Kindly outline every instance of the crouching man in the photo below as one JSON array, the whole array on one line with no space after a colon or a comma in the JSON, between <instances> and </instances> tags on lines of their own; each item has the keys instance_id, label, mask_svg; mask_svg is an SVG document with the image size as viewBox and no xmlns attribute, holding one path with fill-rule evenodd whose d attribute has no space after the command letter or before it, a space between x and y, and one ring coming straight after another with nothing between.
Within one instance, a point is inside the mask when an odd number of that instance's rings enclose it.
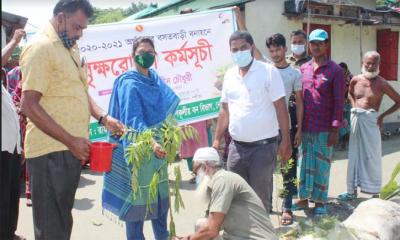
<instances>
[{"instance_id":1,"label":"crouching man","mask_svg":"<svg viewBox=\"0 0 400 240\"><path fill-rule=\"evenodd\" d=\"M275 233L268 215L261 200L247 182L236 173L226 171L222 169L222 163L217 151L213 148L200 148L195 153L193 158L194 168L194 172L196 173L198 186L197 191L198 196L208 203L208 218L198 220L196 224L196 232L188 236L175 238L180 240L187 239L193 240L204 239L251 239L255 240L278 239ZM222 229L222 235L219 234Z\"/></svg>"}]
</instances>

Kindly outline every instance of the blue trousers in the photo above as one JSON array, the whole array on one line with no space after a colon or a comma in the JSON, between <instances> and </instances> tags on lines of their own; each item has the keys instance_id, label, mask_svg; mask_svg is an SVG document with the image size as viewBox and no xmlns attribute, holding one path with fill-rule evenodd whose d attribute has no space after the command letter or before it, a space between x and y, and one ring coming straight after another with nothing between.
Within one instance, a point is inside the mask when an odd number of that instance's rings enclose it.
<instances>
[{"instance_id":1,"label":"blue trousers","mask_svg":"<svg viewBox=\"0 0 400 240\"><path fill-rule=\"evenodd\" d=\"M167 220L168 212L166 212L166 213L160 216L156 219L151 219L153 231L156 240L167 240L169 236L169 233L167 229ZM143 229L144 221L138 221L136 222L126 222L126 232L127 240L145 240L144 234L143 233Z\"/></svg>"}]
</instances>

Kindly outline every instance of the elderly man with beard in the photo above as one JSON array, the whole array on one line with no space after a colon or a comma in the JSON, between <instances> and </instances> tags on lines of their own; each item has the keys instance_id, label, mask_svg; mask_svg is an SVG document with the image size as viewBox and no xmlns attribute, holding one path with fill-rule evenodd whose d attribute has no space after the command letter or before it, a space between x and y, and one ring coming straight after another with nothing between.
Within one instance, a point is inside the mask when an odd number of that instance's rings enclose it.
<instances>
[{"instance_id":1,"label":"elderly man with beard","mask_svg":"<svg viewBox=\"0 0 400 240\"><path fill-rule=\"evenodd\" d=\"M268 215L261 200L247 182L241 177L235 173L223 170L221 161L217 151L213 148L199 148L195 154L193 159L194 165L194 171L197 172L198 187L197 192L197 196L208 203L208 218L199 219L196 224L196 233L182 238L175 239L188 239L192 240L207 239L251 239L256 240L277 239L275 232ZM222 235L219 234L222 229L223 231Z\"/></svg>"},{"instance_id":2,"label":"elderly man with beard","mask_svg":"<svg viewBox=\"0 0 400 240\"><path fill-rule=\"evenodd\" d=\"M383 119L400 108L400 95L390 85L386 80L379 75L380 54L374 51L369 51L363 56L362 73L351 80L349 88L349 98L352 106L351 113L351 127L348 159L349 159L347 175L347 193L339 195L339 200L351 200L357 198L357 187L360 187L361 192L372 194L375 198L379 193L381 187L382 175L382 160L380 127L382 127ZM396 103L386 111L379 115L379 110L383 97L385 94Z\"/></svg>"}]
</instances>

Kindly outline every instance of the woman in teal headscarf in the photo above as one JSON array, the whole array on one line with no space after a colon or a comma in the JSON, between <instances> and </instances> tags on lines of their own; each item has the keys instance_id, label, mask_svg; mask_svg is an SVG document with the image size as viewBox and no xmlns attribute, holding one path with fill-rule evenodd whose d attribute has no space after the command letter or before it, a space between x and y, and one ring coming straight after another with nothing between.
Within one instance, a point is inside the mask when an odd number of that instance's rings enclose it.
<instances>
[{"instance_id":1,"label":"woman in teal headscarf","mask_svg":"<svg viewBox=\"0 0 400 240\"><path fill-rule=\"evenodd\" d=\"M116 142L118 146L113 153L112 171L105 174L102 198L103 208L118 216L122 220L126 222L126 229L127 239L144 239L143 230L143 222L151 219L156 240L163 240L168 238L167 224L168 202L168 182L167 163L164 159L165 153L156 141L153 146L154 153L150 161L143 161L138 178L142 193L134 198L131 186L131 166L123 155L130 143L126 138L122 140L110 136L111 142ZM140 132L149 128L158 128L167 116L174 113L179 103L179 99L176 95L161 79L154 69L150 69L154 62L156 53L153 41L149 38L139 38L134 42L132 55L135 63L135 70L124 73L115 80L109 106L109 115L119 120L126 126ZM158 199L150 203L151 211L146 210L149 185L153 175L157 170L160 174L160 182L158 188Z\"/></svg>"}]
</instances>

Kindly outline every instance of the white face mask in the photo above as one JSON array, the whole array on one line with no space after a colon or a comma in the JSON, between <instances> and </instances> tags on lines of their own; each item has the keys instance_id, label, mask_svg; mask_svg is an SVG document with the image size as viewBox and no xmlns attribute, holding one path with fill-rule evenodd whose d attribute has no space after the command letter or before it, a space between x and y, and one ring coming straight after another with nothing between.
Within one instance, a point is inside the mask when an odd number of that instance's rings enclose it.
<instances>
[{"instance_id":1,"label":"white face mask","mask_svg":"<svg viewBox=\"0 0 400 240\"><path fill-rule=\"evenodd\" d=\"M245 67L249 65L253 59L252 54L251 56L251 51L249 48L248 50L240 51L238 51L234 53L232 53L232 58L233 62L239 66L240 67Z\"/></svg>"},{"instance_id":2,"label":"white face mask","mask_svg":"<svg viewBox=\"0 0 400 240\"><path fill-rule=\"evenodd\" d=\"M298 55L302 55L305 51L305 45L301 45L291 44L291 50L293 54Z\"/></svg>"}]
</instances>

